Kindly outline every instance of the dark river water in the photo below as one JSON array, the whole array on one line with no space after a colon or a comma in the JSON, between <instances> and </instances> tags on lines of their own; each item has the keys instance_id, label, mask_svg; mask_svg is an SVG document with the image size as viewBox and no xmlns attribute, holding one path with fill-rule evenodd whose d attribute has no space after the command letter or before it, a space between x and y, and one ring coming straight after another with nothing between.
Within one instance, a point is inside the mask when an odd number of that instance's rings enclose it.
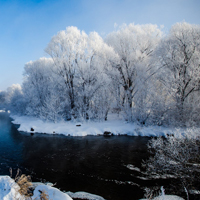
<instances>
[{"instance_id":1,"label":"dark river water","mask_svg":"<svg viewBox=\"0 0 200 200\"><path fill-rule=\"evenodd\" d=\"M144 194L143 188L155 184L162 185L162 183L143 180L139 178L139 172L130 169L126 166L132 164L140 169L142 160L145 160L148 156L146 145L149 139L148 137L140 137L118 136L107 137L101 136L69 137L58 135L55 136L42 134L35 134L32 136L27 133L19 133L13 124L12 126L9 116L5 113L0 113L0 175L9 175L9 168L12 168L14 175L18 168L26 175L31 175L33 181L37 181L57 183L56 187L62 190L75 192L79 191L83 191L99 195L108 200L132 200L142 198Z\"/></svg>"}]
</instances>

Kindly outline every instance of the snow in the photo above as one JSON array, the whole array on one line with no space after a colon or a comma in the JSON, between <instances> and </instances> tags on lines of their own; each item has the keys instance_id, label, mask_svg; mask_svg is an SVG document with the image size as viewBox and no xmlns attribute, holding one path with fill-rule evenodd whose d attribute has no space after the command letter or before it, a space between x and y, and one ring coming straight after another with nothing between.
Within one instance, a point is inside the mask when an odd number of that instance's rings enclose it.
<instances>
[{"instance_id":1,"label":"snow","mask_svg":"<svg viewBox=\"0 0 200 200\"><path fill-rule=\"evenodd\" d=\"M32 199L36 200L40 200L40 198L41 192L45 192L46 196L47 194L48 199L57 200L72 200L72 198L67 194L62 192L58 189L50 186L48 185L39 185L35 188L34 192L34 196L33 194Z\"/></svg>"},{"instance_id":2,"label":"snow","mask_svg":"<svg viewBox=\"0 0 200 200\"><path fill-rule=\"evenodd\" d=\"M162 136L173 135L178 138L185 137L192 137L194 138L198 136L200 132L200 128L170 128L159 126L153 126L143 127L138 125L134 123L128 123L125 121L118 119L113 119L106 121L97 122L93 121L89 121L78 123L80 122L62 121L55 123L41 120L34 117L26 116L22 116L10 115L13 119L12 124L20 124L19 131L28 132L33 132L51 134L62 134L68 136L75 136L98 135L102 135L106 131L110 132L114 135L118 135L141 136ZM35 131L30 131L32 127ZM75 126L80 125L82 126Z\"/></svg>"},{"instance_id":3,"label":"snow","mask_svg":"<svg viewBox=\"0 0 200 200\"><path fill-rule=\"evenodd\" d=\"M103 197L96 195L85 192L78 192L74 193L70 192L66 192L70 197L75 198L83 199L94 200L105 200Z\"/></svg>"},{"instance_id":4,"label":"snow","mask_svg":"<svg viewBox=\"0 0 200 200\"><path fill-rule=\"evenodd\" d=\"M178 196L174 195L163 195L165 196L161 195L163 196L156 197L151 200L184 200L184 199ZM149 200L147 199L139 199L142 200Z\"/></svg>"},{"instance_id":5,"label":"snow","mask_svg":"<svg viewBox=\"0 0 200 200\"><path fill-rule=\"evenodd\" d=\"M16 199L21 200L25 200L25 197L19 194L18 190L21 188L19 186L11 177L7 176L0 176L0 200L11 200ZM36 200L40 200L40 195L43 190L47 195L49 199L56 200L72 200L72 198L67 194L62 192L56 188L52 187L51 186L37 183L39 185L35 188L34 193L34 195L30 198ZM101 200L103 199L98 199Z\"/></svg>"},{"instance_id":6,"label":"snow","mask_svg":"<svg viewBox=\"0 0 200 200\"><path fill-rule=\"evenodd\" d=\"M60 191L59 189L52 187L52 184L50 183L44 184L39 182L35 182L34 184L33 182L33 186L34 192L33 190L33 195L30 199L36 200L40 200L41 198L41 194L42 192L46 194L46 197L48 197L48 199L55 200L72 200L72 198L76 198L92 200L104 200L104 198L100 196L97 195L84 192L75 192L77 193L67 192L65 193ZM11 200L16 199L21 200L25 200L25 197L19 194L18 190L20 189L19 185L9 176L0 176L0 200Z\"/></svg>"},{"instance_id":7,"label":"snow","mask_svg":"<svg viewBox=\"0 0 200 200\"><path fill-rule=\"evenodd\" d=\"M20 188L16 182L15 184L15 181L11 178L8 176L0 176L0 200L12 200L14 199L25 200L25 198L23 196L18 193L18 191Z\"/></svg>"},{"instance_id":8,"label":"snow","mask_svg":"<svg viewBox=\"0 0 200 200\"><path fill-rule=\"evenodd\" d=\"M140 172L140 169L139 168L134 166L135 165L130 164L129 163L126 167L131 170L134 171Z\"/></svg>"},{"instance_id":9,"label":"snow","mask_svg":"<svg viewBox=\"0 0 200 200\"><path fill-rule=\"evenodd\" d=\"M195 194L199 195L200 193L200 191L198 190L189 190L190 195L191 194Z\"/></svg>"},{"instance_id":10,"label":"snow","mask_svg":"<svg viewBox=\"0 0 200 200\"><path fill-rule=\"evenodd\" d=\"M33 192L33 196L30 198L36 200L40 200L41 194L43 192L47 195L48 199L57 200L72 200L72 198L76 198L92 200L104 200L104 198L100 196L92 194L85 192L74 192L76 193L69 192L65 192L67 193L62 192L58 189L51 186L50 187L51 183L46 185L42 183L35 183L36 187ZM21 200L25 200L25 196L20 195L18 191L20 188L16 182L11 178L8 176L0 176L0 200L11 200L16 199ZM183 198L173 195L164 195L156 197L152 200L184 200ZM145 199L140 199L143 200L147 200Z\"/></svg>"}]
</instances>

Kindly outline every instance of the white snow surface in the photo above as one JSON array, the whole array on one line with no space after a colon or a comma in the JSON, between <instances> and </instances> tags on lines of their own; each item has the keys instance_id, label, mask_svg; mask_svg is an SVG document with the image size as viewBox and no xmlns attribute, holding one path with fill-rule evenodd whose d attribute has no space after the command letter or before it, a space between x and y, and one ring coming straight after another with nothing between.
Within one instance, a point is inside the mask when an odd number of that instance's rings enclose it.
<instances>
[{"instance_id":1,"label":"white snow surface","mask_svg":"<svg viewBox=\"0 0 200 200\"><path fill-rule=\"evenodd\" d=\"M34 192L34 196L33 194L32 199L36 200L40 200L40 198L41 192L45 192L46 196L47 194L48 199L55 200L72 200L72 198L67 194L62 192L58 189L50 186L48 185L39 185L35 188Z\"/></svg>"},{"instance_id":2,"label":"white snow surface","mask_svg":"<svg viewBox=\"0 0 200 200\"><path fill-rule=\"evenodd\" d=\"M16 183L15 182L13 179L8 176L0 176L0 200L11 200L16 199L21 200L25 200L25 198L21 195L20 195L18 191L20 188L18 184Z\"/></svg>"},{"instance_id":3,"label":"white snow surface","mask_svg":"<svg viewBox=\"0 0 200 200\"><path fill-rule=\"evenodd\" d=\"M18 192L18 191L20 188L18 184L9 176L0 176L0 200L15 200L13 199L21 200L25 200L25 197ZM34 194L31 198L31 199L36 200L40 200L40 196L41 192L39 191L44 191L51 200L72 200L72 198L67 194L62 192L58 189L50 186L49 185L45 185L41 183L41 185L39 185L35 188L34 193Z\"/></svg>"},{"instance_id":4,"label":"white snow surface","mask_svg":"<svg viewBox=\"0 0 200 200\"><path fill-rule=\"evenodd\" d=\"M20 124L19 131L28 132L32 132L52 134L62 134L68 136L75 136L98 135L103 135L104 132L107 131L111 132L114 135L119 135L140 136L165 136L173 134L177 138L188 136L186 137L191 137L196 138L200 132L200 128L183 128L179 129L175 128L168 128L160 126L153 126L143 127L138 125L134 123L128 123L121 119L113 119L106 121L98 122L90 121L79 123L80 122L63 121L55 123L51 122L43 121L34 117L26 116L22 116L10 115L13 119L12 124ZM30 131L32 127L35 131ZM80 125L82 126L75 126Z\"/></svg>"},{"instance_id":5,"label":"white snow surface","mask_svg":"<svg viewBox=\"0 0 200 200\"><path fill-rule=\"evenodd\" d=\"M85 192L76 192L74 193L70 192L66 192L70 197L75 198L83 199L94 200L105 200L103 197L96 195Z\"/></svg>"},{"instance_id":6,"label":"white snow surface","mask_svg":"<svg viewBox=\"0 0 200 200\"><path fill-rule=\"evenodd\" d=\"M178 196L174 195L163 195L165 196L161 195L163 196L156 197L151 200L184 200L184 199ZM147 199L139 199L142 200L149 200Z\"/></svg>"}]
</instances>

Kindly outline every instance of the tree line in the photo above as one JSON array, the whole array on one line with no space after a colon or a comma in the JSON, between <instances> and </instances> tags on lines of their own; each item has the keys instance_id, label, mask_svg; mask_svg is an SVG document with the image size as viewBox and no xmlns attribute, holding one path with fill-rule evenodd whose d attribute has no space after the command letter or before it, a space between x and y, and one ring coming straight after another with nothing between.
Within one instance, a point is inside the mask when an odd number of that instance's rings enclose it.
<instances>
[{"instance_id":1,"label":"tree line","mask_svg":"<svg viewBox=\"0 0 200 200\"><path fill-rule=\"evenodd\" d=\"M150 24L142 25L131 24L122 26L117 30L108 34L103 40L96 31L89 34L89 35L75 27L69 27L53 36L45 50L48 56L26 63L24 69L24 77L22 85L14 85L10 87L5 91L0 92L0 97L1 107L8 109L17 114L34 116L42 119L56 122L60 120L71 120L75 119L84 120L107 120L108 113L116 113L124 117L124 119L130 122L136 122L143 125L167 125L194 126L199 125L200 119L199 115L200 107L199 97L200 83L200 26L189 24L185 22L173 25L168 33L164 34L158 26Z\"/></svg>"}]
</instances>

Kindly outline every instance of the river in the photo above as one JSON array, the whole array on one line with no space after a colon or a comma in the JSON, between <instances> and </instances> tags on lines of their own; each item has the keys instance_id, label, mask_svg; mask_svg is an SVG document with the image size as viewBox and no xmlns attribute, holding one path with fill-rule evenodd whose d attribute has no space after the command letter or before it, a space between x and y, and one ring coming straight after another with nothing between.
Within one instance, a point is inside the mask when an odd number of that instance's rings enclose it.
<instances>
[{"instance_id":1,"label":"river","mask_svg":"<svg viewBox=\"0 0 200 200\"><path fill-rule=\"evenodd\" d=\"M35 134L32 136L27 133L19 133L11 121L7 113L0 112L0 175L9 175L9 170L11 167L14 175L18 168L26 175L31 175L33 181L49 182L56 183L56 187L62 190L75 192L79 191L83 191L99 195L108 200L132 200L142 198L144 194L144 187L160 183L155 183L151 181L146 181L138 178L139 172L132 170L131 171L129 166L141 168L141 162L148 158L147 147L146 145L149 139L148 137L113 136L110 137L98 136L74 137L58 135Z\"/></svg>"}]
</instances>

